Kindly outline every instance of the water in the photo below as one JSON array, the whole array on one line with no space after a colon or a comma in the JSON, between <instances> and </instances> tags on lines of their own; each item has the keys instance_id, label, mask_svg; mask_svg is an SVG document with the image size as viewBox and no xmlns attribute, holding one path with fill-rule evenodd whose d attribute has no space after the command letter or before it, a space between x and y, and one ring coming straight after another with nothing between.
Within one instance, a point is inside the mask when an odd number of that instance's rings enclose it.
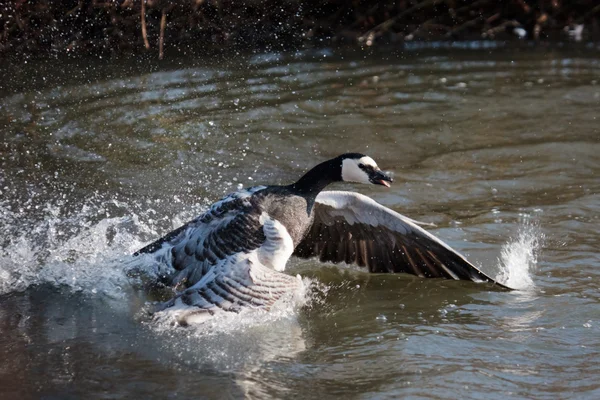
<instances>
[{"instance_id":1,"label":"water","mask_svg":"<svg viewBox=\"0 0 600 400\"><path fill-rule=\"evenodd\" d=\"M221 397L486 398L597 398L600 394L599 222L600 208L600 59L595 52L479 50L415 50L404 55L340 54L330 51L238 57L213 63L201 60L172 60L160 66L147 61L29 62L16 68L6 65L0 103L0 359L0 398L158 398ZM289 268L312 282L307 304L265 315L232 317L193 329L176 329L150 323L144 312L148 300L142 279L131 275L131 252L198 214L216 199L240 186L291 182L313 164L346 151L364 151L396 176L392 189L339 184L336 188L357 190L414 219L436 223L433 231L491 274L520 289L509 293L475 283L420 279L402 275L369 275L356 268L324 266L314 262L294 261Z\"/></svg>"}]
</instances>

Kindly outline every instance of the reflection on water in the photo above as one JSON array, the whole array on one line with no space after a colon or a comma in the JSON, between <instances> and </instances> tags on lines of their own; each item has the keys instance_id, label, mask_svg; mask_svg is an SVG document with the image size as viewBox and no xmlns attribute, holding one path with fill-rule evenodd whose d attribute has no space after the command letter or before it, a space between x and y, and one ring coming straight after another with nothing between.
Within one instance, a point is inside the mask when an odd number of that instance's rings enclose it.
<instances>
[{"instance_id":1,"label":"reflection on water","mask_svg":"<svg viewBox=\"0 0 600 400\"><path fill-rule=\"evenodd\" d=\"M330 51L240 57L219 66L193 60L176 60L173 65L103 64L23 65L0 90L0 227L5 234L0 239L0 350L2 356L0 397L260 397L302 396L427 397L598 397L600 321L598 279L599 152L600 59L594 55L494 50L469 52L423 51L394 55L335 54ZM309 303L298 310L213 323L194 330L174 330L152 324L143 316L143 283L129 274L130 254L149 241L187 221L219 197L241 186L290 182L315 163L347 150L371 154L383 168L394 171L397 183L389 190L340 184L338 188L355 189L412 218L437 224L433 231L490 273L499 275L524 290L509 293L469 282L426 280L400 275L368 275L357 268L293 261L289 269L314 281Z\"/></svg>"}]
</instances>

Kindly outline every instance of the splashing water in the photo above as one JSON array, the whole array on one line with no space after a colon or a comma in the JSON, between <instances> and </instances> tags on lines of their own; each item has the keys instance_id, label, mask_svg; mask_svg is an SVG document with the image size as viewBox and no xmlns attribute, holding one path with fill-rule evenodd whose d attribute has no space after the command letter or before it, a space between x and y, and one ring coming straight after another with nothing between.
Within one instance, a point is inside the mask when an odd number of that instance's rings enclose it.
<instances>
[{"instance_id":1,"label":"splashing water","mask_svg":"<svg viewBox=\"0 0 600 400\"><path fill-rule=\"evenodd\" d=\"M109 298L128 298L142 285L139 272L146 278L151 279L162 273L161 266L148 257L132 257L132 253L150 240L159 236L159 231L165 231L165 226L159 228L154 211L145 204L104 198L96 195L86 199L83 204L73 209L67 203L57 200L38 204L35 214L29 209L16 209L7 202L0 202L0 229L6 232L0 247L0 295L22 291L32 286L45 284L94 296L99 295ZM298 294L291 302L284 304L268 313L257 313L229 315L214 319L195 330L195 336L209 336L213 334L236 333L232 330L252 329L276 320L286 320L295 316L299 306L309 301L311 295L309 290ZM199 213L198 207L183 211L169 220L169 224L179 226ZM155 320L151 323L158 332L172 329L170 322ZM307 289L314 285L307 277L303 282Z\"/></svg>"},{"instance_id":2,"label":"splashing water","mask_svg":"<svg viewBox=\"0 0 600 400\"><path fill-rule=\"evenodd\" d=\"M176 361L185 365L208 365L221 371L239 370L244 365L261 365L269 361L283 357L291 357L306 349L304 337L293 306L285 310L280 309L269 312L246 311L238 314L226 313L219 314L201 324L191 325L184 329L175 329L170 325L153 322L146 325L155 336L160 339L161 348Z\"/></svg>"},{"instance_id":3,"label":"splashing water","mask_svg":"<svg viewBox=\"0 0 600 400\"><path fill-rule=\"evenodd\" d=\"M173 329L174 321L166 314L161 316L156 314L149 320L143 309L136 315L150 331L160 339L161 349L177 363L183 363L188 369L190 365L208 365L221 371L233 371L246 369L251 366L250 372L272 360L292 357L307 349L302 329L298 320L298 308L312 304L314 291L320 290L321 284L308 278L303 278L304 289L295 294L285 301L279 301L269 311L245 309L238 313L220 312L198 324L191 324L184 329ZM246 382L239 382L242 386L246 386Z\"/></svg>"},{"instance_id":4,"label":"splashing water","mask_svg":"<svg viewBox=\"0 0 600 400\"><path fill-rule=\"evenodd\" d=\"M0 253L0 294L22 291L33 285L46 284L66 287L75 291L81 291L93 294L100 293L110 296L123 296L122 291L129 281L124 263L131 253L142 245L146 237L156 233L153 226L141 222L137 214L131 211L132 206L122 202L91 197L84 205L75 210L67 210L68 206L62 202L47 203L39 207L39 214L34 217L22 211L15 211L4 204L0 204L0 228L6 232ZM101 218L121 208L121 213L128 216Z\"/></svg>"},{"instance_id":5,"label":"splashing water","mask_svg":"<svg viewBox=\"0 0 600 400\"><path fill-rule=\"evenodd\" d=\"M527 222L520 226L516 237L502 246L500 257L498 261L500 267L500 271L496 277L496 280L513 289L524 290L533 289L535 286L532 276L537 265L539 252L543 244L544 236L537 224L529 222Z\"/></svg>"}]
</instances>

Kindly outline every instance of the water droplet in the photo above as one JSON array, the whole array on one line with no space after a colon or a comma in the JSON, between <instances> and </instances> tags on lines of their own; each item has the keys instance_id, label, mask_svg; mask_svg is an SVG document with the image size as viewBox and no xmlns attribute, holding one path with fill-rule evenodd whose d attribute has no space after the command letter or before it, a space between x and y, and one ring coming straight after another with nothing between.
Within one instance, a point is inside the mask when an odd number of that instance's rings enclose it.
<instances>
[{"instance_id":1,"label":"water droplet","mask_svg":"<svg viewBox=\"0 0 600 400\"><path fill-rule=\"evenodd\" d=\"M376 320L384 322L387 321L387 317L384 315L381 314L376 317Z\"/></svg>"}]
</instances>

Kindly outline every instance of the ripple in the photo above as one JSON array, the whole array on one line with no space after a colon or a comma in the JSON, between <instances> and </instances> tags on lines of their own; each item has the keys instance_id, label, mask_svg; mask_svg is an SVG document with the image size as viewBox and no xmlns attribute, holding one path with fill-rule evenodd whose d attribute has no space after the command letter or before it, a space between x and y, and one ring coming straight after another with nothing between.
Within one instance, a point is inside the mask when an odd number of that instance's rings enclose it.
<instances>
[{"instance_id":1,"label":"ripple","mask_svg":"<svg viewBox=\"0 0 600 400\"><path fill-rule=\"evenodd\" d=\"M34 371L46 371L54 383L70 375L69 387L98 388L83 377L94 376L153 388L152 394L163 398L177 392L183 397L233 388L236 394L260 397L291 397L311 393L334 396L405 397L427 395L441 397L557 397L567 394L592 397L597 386L598 333L598 220L599 202L598 121L600 60L592 53L552 51L506 51L502 42L412 43L409 52L340 54L331 50L239 56L229 64L212 65L206 60L183 60L179 66L155 65L132 66L121 60L111 66L128 72L108 78L105 74L73 71L71 79L47 77L46 84L2 95L0 110L0 244L0 328L13 345L3 354L35 380L47 382ZM339 184L336 189L357 190L410 217L437 223L435 233L487 270L504 268L502 278L522 291L505 292L484 284L420 279L411 276L367 274L355 268L325 266L312 262L291 266L320 284L307 306L271 320L250 318L192 331L161 330L133 318L144 301L127 275L128 255L140 245L185 222L238 184L290 183L314 163L344 151L371 153L382 167L394 171L397 182L388 192L376 187ZM113 307L125 310L121 318L95 319ZM39 348L37 362L22 355ZM81 373L68 375L75 364Z\"/></svg>"}]
</instances>

